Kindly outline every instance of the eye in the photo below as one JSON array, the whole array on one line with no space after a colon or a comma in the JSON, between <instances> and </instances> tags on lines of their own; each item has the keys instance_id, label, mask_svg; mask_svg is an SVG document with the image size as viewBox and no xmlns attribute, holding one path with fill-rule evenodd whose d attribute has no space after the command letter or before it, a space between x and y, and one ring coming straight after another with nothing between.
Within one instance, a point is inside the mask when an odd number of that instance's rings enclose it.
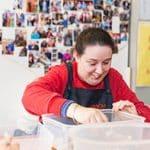
<instances>
[{"instance_id":1,"label":"eye","mask_svg":"<svg viewBox=\"0 0 150 150\"><path fill-rule=\"evenodd\" d=\"M90 66L95 66L97 64L95 63L89 63Z\"/></svg>"},{"instance_id":2,"label":"eye","mask_svg":"<svg viewBox=\"0 0 150 150\"><path fill-rule=\"evenodd\" d=\"M103 65L108 65L109 64L109 60L108 62L103 62Z\"/></svg>"}]
</instances>

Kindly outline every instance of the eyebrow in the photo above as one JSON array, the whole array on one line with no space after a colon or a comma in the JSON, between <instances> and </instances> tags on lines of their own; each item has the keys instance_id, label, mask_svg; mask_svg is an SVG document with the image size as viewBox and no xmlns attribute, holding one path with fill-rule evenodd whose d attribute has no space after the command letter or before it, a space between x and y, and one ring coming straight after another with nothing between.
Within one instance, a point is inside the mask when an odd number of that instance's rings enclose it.
<instances>
[{"instance_id":1,"label":"eyebrow","mask_svg":"<svg viewBox=\"0 0 150 150\"><path fill-rule=\"evenodd\" d=\"M113 58L108 58L103 61L109 61Z\"/></svg>"},{"instance_id":2,"label":"eyebrow","mask_svg":"<svg viewBox=\"0 0 150 150\"><path fill-rule=\"evenodd\" d=\"M95 62L99 60L92 58L86 61L95 61ZM113 58L112 57L111 58L107 58L103 61L109 61Z\"/></svg>"}]
</instances>

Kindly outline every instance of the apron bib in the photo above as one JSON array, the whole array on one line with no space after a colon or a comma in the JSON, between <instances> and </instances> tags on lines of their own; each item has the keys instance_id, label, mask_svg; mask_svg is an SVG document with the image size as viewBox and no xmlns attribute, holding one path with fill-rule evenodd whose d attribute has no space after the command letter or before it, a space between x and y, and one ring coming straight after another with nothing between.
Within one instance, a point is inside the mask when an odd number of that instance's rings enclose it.
<instances>
[{"instance_id":1,"label":"apron bib","mask_svg":"<svg viewBox=\"0 0 150 150\"><path fill-rule=\"evenodd\" d=\"M69 100L72 100L81 105L87 107L92 107L100 109L111 109L112 107L112 95L110 91L109 84L108 74L104 79L104 89L91 89L75 88L72 86L73 76L73 72L72 65L71 63L67 63L68 77L68 82L64 93L64 97Z\"/></svg>"}]
</instances>

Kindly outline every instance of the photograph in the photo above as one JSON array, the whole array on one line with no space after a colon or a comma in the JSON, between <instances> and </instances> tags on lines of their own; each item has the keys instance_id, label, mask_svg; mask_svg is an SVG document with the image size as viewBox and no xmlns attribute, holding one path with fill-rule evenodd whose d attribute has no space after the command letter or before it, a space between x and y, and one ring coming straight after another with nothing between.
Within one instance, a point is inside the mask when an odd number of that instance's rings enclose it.
<instances>
[{"instance_id":1,"label":"photograph","mask_svg":"<svg viewBox=\"0 0 150 150\"><path fill-rule=\"evenodd\" d=\"M62 12L62 1L64 0L50 0L50 12L55 12L59 13Z\"/></svg>"},{"instance_id":2,"label":"photograph","mask_svg":"<svg viewBox=\"0 0 150 150\"><path fill-rule=\"evenodd\" d=\"M21 57L27 57L27 55L28 51L26 46L22 46L24 47L18 47L19 51L19 52L18 56Z\"/></svg>"},{"instance_id":3,"label":"photograph","mask_svg":"<svg viewBox=\"0 0 150 150\"><path fill-rule=\"evenodd\" d=\"M27 15L26 13L27 26L30 27L34 26L38 26L39 20L39 14L35 13L28 13Z\"/></svg>"},{"instance_id":4,"label":"photograph","mask_svg":"<svg viewBox=\"0 0 150 150\"><path fill-rule=\"evenodd\" d=\"M77 4L78 0L63 0L63 9L66 11L73 11L77 10Z\"/></svg>"},{"instance_id":5,"label":"photograph","mask_svg":"<svg viewBox=\"0 0 150 150\"><path fill-rule=\"evenodd\" d=\"M47 28L45 27L36 27L32 29L30 37L32 39L38 39L47 38Z\"/></svg>"},{"instance_id":6,"label":"photograph","mask_svg":"<svg viewBox=\"0 0 150 150\"><path fill-rule=\"evenodd\" d=\"M20 12L24 10L25 6L25 0L13 0L13 10L17 11L15 12Z\"/></svg>"},{"instance_id":7,"label":"photograph","mask_svg":"<svg viewBox=\"0 0 150 150\"><path fill-rule=\"evenodd\" d=\"M15 46L14 41L13 39L3 39L2 42L2 54L5 55L13 55L15 50Z\"/></svg>"},{"instance_id":8,"label":"photograph","mask_svg":"<svg viewBox=\"0 0 150 150\"><path fill-rule=\"evenodd\" d=\"M16 11L23 11L23 9L25 5L25 0L13 0L13 9Z\"/></svg>"},{"instance_id":9,"label":"photograph","mask_svg":"<svg viewBox=\"0 0 150 150\"><path fill-rule=\"evenodd\" d=\"M28 67L33 68L39 68L44 66L45 65L41 63L40 60L40 52L32 50L33 51L28 51L27 58L28 56Z\"/></svg>"},{"instance_id":10,"label":"photograph","mask_svg":"<svg viewBox=\"0 0 150 150\"><path fill-rule=\"evenodd\" d=\"M63 13L58 13L54 12L56 13L52 13L52 22L50 22L54 25L62 25L63 23Z\"/></svg>"},{"instance_id":11,"label":"photograph","mask_svg":"<svg viewBox=\"0 0 150 150\"><path fill-rule=\"evenodd\" d=\"M39 49L39 41L37 40L31 40L29 42L28 40L27 46L27 50L29 51L33 51L31 50L35 51L39 51L40 47Z\"/></svg>"},{"instance_id":12,"label":"photograph","mask_svg":"<svg viewBox=\"0 0 150 150\"><path fill-rule=\"evenodd\" d=\"M25 28L21 29L19 28L17 29L16 27L15 32L15 38L14 43L16 47L19 47L26 46L27 42L27 32Z\"/></svg>"},{"instance_id":13,"label":"photograph","mask_svg":"<svg viewBox=\"0 0 150 150\"><path fill-rule=\"evenodd\" d=\"M80 11L79 20L81 23L86 23L84 24L88 23L92 23L93 12L92 14L92 12L87 10L82 10L84 11Z\"/></svg>"},{"instance_id":14,"label":"photograph","mask_svg":"<svg viewBox=\"0 0 150 150\"><path fill-rule=\"evenodd\" d=\"M26 22L25 18L25 14L23 13L16 13L16 27L25 27L26 25L25 24Z\"/></svg>"},{"instance_id":15,"label":"photograph","mask_svg":"<svg viewBox=\"0 0 150 150\"><path fill-rule=\"evenodd\" d=\"M39 16L39 25L42 26L50 26L52 22L52 15L50 14L40 13Z\"/></svg>"},{"instance_id":16,"label":"photograph","mask_svg":"<svg viewBox=\"0 0 150 150\"><path fill-rule=\"evenodd\" d=\"M2 17L2 26L5 27L14 27L15 25L15 13L9 10L5 10L7 11L3 12Z\"/></svg>"},{"instance_id":17,"label":"photograph","mask_svg":"<svg viewBox=\"0 0 150 150\"><path fill-rule=\"evenodd\" d=\"M64 46L68 46L69 47L73 46L73 31L68 29L66 30L65 30L63 34L64 34L63 37Z\"/></svg>"},{"instance_id":18,"label":"photograph","mask_svg":"<svg viewBox=\"0 0 150 150\"><path fill-rule=\"evenodd\" d=\"M39 12L42 13L49 13L50 7L50 1L52 0L39 0Z\"/></svg>"},{"instance_id":19,"label":"photograph","mask_svg":"<svg viewBox=\"0 0 150 150\"><path fill-rule=\"evenodd\" d=\"M26 2L26 12L33 13L38 12L38 0L28 0L24 1Z\"/></svg>"},{"instance_id":20,"label":"photograph","mask_svg":"<svg viewBox=\"0 0 150 150\"><path fill-rule=\"evenodd\" d=\"M103 10L104 5L104 1L106 0L93 0L95 10L96 9ZM121 0L119 0L119 1L120 1Z\"/></svg>"}]
</instances>

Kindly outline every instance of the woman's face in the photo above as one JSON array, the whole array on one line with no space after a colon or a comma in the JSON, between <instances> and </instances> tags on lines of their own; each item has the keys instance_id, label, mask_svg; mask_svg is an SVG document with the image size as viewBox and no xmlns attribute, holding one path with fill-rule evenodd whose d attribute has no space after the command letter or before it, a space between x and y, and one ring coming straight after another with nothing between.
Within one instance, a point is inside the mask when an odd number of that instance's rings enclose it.
<instances>
[{"instance_id":1,"label":"woman's face","mask_svg":"<svg viewBox=\"0 0 150 150\"><path fill-rule=\"evenodd\" d=\"M104 78L107 74L109 70L111 65L112 53L112 49L108 46L101 46L97 44L98 45L91 45L86 47L83 54L80 56L77 54L75 57L78 64L78 70L77 68L78 74L79 76L81 80L82 80L90 85L94 86L100 83Z\"/></svg>"}]
</instances>

